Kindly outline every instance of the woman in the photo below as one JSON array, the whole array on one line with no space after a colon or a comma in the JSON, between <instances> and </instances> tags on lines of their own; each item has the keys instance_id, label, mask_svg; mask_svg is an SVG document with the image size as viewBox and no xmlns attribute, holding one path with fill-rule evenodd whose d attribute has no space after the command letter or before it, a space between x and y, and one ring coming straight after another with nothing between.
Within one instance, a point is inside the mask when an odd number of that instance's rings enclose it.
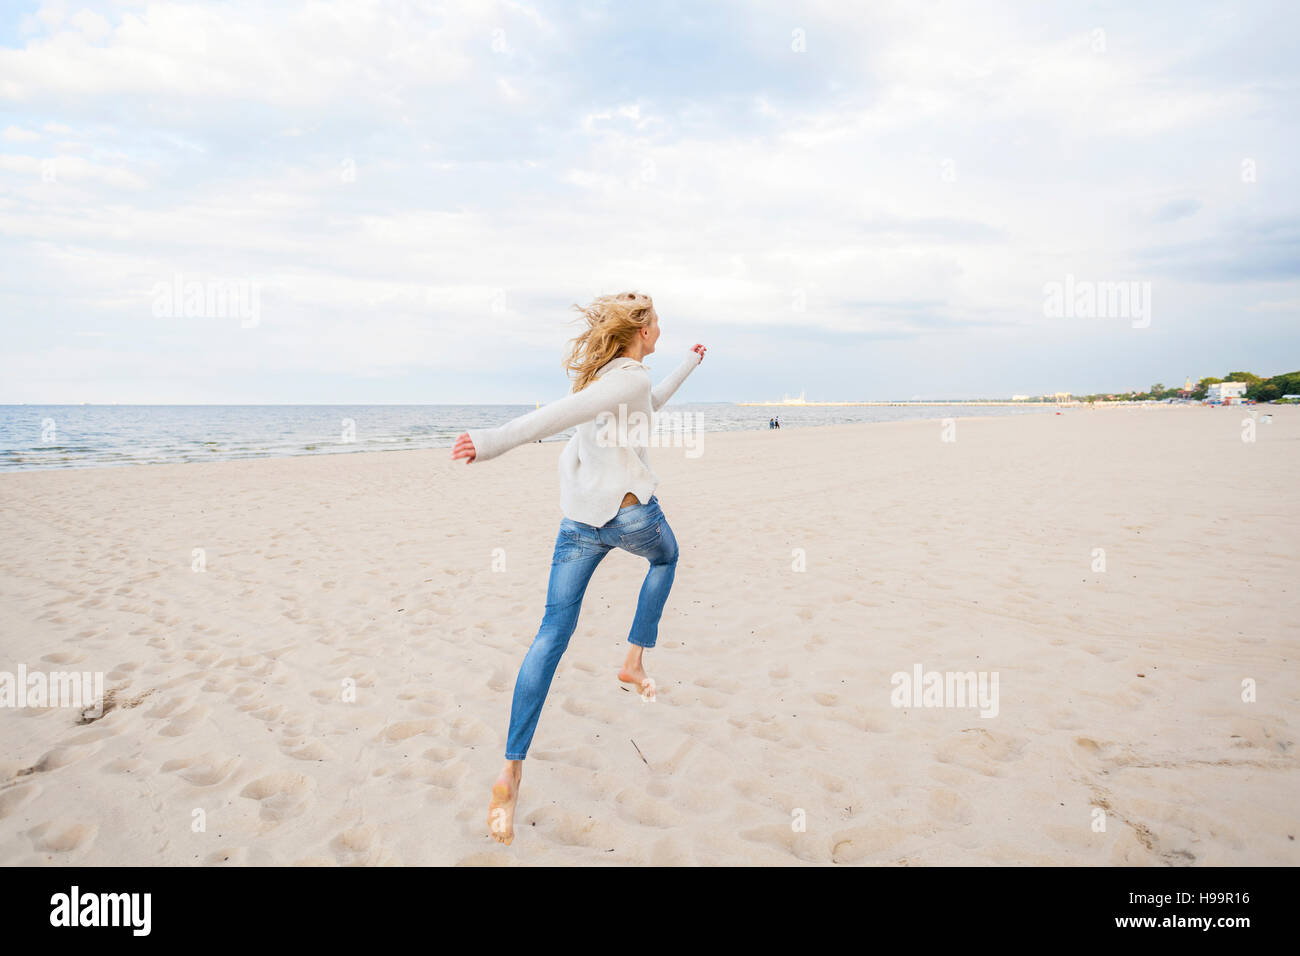
<instances>
[{"instance_id":1,"label":"woman","mask_svg":"<svg viewBox=\"0 0 1300 956\"><path fill-rule=\"evenodd\" d=\"M676 540L653 493L659 481L647 462L648 426L652 412L660 410L704 356L706 348L698 343L678 368L653 389L643 358L654 352L660 330L652 299L641 292L598 297L587 307L578 307L588 326L573 342L563 365L576 374L572 394L493 429L471 429L457 438L451 458L465 458L467 464L492 459L515 447L577 426L559 459L562 519L554 548L544 618L519 671L514 690L504 767L493 787L488 820L492 837L507 845L513 841L513 818L525 759L552 677L577 623L583 595L594 570L611 548L620 547L649 561L628 640L630 647L618 679L637 688L645 700L653 699L654 685L643 669L642 651L655 646L659 620L673 580L678 556Z\"/></svg>"}]
</instances>

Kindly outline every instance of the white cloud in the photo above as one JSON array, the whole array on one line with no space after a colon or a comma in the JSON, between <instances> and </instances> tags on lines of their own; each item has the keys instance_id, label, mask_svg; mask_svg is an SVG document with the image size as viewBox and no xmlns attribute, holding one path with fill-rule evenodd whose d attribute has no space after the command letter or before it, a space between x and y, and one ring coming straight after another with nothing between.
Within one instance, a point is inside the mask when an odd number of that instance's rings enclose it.
<instances>
[{"instance_id":1,"label":"white cloud","mask_svg":"<svg viewBox=\"0 0 1300 956\"><path fill-rule=\"evenodd\" d=\"M22 49L0 49L0 98L19 103L50 103L74 97L103 100L139 94L157 102L243 101L296 109L323 109L342 100L390 98L399 87L445 86L470 79L474 48L486 48L497 20L490 5L460 0L434 10L415 5L358 4L347 0L318 0L287 11L257 3L156 3L137 11L126 10L112 27L99 15L83 11L67 21L47 8L42 17L51 30Z\"/></svg>"},{"instance_id":2,"label":"white cloud","mask_svg":"<svg viewBox=\"0 0 1300 956\"><path fill-rule=\"evenodd\" d=\"M26 155L0 154L0 170L30 177L32 182L47 182L51 185L60 182L76 183L93 182L117 189L136 190L147 188L147 182L143 177L130 170L98 164L76 156L35 157Z\"/></svg>"},{"instance_id":3,"label":"white cloud","mask_svg":"<svg viewBox=\"0 0 1300 956\"><path fill-rule=\"evenodd\" d=\"M40 134L33 131L11 125L6 127L3 133L3 137L6 141L13 142L32 142L40 139Z\"/></svg>"}]
</instances>

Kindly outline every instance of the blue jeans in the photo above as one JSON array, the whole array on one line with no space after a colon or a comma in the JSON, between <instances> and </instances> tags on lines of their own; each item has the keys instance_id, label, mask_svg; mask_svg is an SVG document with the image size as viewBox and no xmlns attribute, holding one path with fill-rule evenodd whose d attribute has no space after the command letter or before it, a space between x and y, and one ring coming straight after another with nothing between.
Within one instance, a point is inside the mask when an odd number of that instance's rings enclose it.
<instances>
[{"instance_id":1,"label":"blue jeans","mask_svg":"<svg viewBox=\"0 0 1300 956\"><path fill-rule=\"evenodd\" d=\"M628 641L632 644L647 648L655 647L661 614L673 582L678 556L677 542L655 496L647 503L627 506L601 528L563 517L555 544L543 621L522 663L514 689L505 759L524 760L554 674L577 624L582 600L593 571L611 548L618 547L648 560L650 565L641 589Z\"/></svg>"}]
</instances>

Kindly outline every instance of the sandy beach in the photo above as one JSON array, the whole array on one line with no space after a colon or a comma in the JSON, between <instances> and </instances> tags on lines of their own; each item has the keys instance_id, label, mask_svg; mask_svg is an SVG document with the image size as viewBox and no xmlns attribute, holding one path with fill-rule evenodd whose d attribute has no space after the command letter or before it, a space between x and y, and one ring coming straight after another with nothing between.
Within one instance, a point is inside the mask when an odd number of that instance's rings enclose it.
<instances>
[{"instance_id":1,"label":"sandy beach","mask_svg":"<svg viewBox=\"0 0 1300 956\"><path fill-rule=\"evenodd\" d=\"M1300 582L1300 408L1115 407L957 421L949 442L936 420L704 435L702 456L652 448L660 502L680 544L680 562L655 649L645 657L659 694L648 704L616 682L645 562L616 550L597 569L526 761L513 846L494 844L485 826L490 784L501 767L514 675L540 621L559 512L555 467L562 443L529 444L478 466L453 463L445 450L0 474L0 670L103 672L111 706L87 723L70 707L0 707L0 865L467 864L1298 865ZM892 674L923 671L997 673L996 716L969 707L894 706ZM1242 419L1268 414L1246 442Z\"/></svg>"}]
</instances>

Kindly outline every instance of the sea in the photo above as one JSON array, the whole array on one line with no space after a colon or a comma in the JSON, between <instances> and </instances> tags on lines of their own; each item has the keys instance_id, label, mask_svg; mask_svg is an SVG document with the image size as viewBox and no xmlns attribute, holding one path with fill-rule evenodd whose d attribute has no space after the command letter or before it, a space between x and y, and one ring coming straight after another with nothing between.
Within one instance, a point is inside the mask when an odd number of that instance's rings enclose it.
<instances>
[{"instance_id":1,"label":"sea","mask_svg":"<svg viewBox=\"0 0 1300 956\"><path fill-rule=\"evenodd\" d=\"M122 466L450 447L466 429L496 426L535 409L530 405L14 405L0 406L0 471ZM1043 402L1018 406L858 406L854 407L746 406L723 403L669 403L657 416L659 428L682 425L705 432L767 430L770 418L777 417L783 429L833 424L1053 413L1057 406ZM567 431L545 440L565 441L573 432Z\"/></svg>"}]
</instances>

